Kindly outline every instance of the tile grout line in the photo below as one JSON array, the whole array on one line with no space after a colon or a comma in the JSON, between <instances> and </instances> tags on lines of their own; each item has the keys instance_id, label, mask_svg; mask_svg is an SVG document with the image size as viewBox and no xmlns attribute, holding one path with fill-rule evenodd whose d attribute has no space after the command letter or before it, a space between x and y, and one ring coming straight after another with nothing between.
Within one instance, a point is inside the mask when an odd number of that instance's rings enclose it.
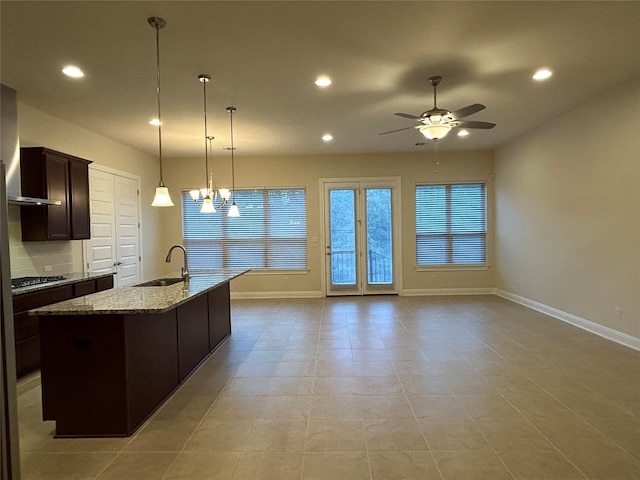
<instances>
[{"instance_id":1,"label":"tile grout line","mask_svg":"<svg viewBox=\"0 0 640 480\"><path fill-rule=\"evenodd\" d=\"M413 405L409 399L409 398L403 383L400 379L395 363L396 362L391 361L392 365L395 375L399 382L406 400L411 410L413 417L416 422L427 447L427 450L435 468L439 475L442 480L444 480L444 477L436 460L433 454L433 451L431 447L420 423L415 412ZM396 315L396 317L403 327L409 333L401 319ZM420 349L422 355L428 362L428 359L424 356L424 352ZM385 345L385 352L387 349Z\"/></svg>"}]
</instances>

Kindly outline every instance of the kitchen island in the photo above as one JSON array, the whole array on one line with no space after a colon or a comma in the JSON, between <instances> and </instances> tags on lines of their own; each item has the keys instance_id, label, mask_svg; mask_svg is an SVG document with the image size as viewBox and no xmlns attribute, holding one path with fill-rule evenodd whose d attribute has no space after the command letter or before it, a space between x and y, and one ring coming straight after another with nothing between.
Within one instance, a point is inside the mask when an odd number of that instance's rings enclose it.
<instances>
[{"instance_id":1,"label":"kitchen island","mask_svg":"<svg viewBox=\"0 0 640 480\"><path fill-rule=\"evenodd\" d=\"M14 321L16 371L18 379L40 368L40 339L38 318L28 315L28 311L46 305L113 288L114 282L112 273L65 273L64 275L44 276L30 276L11 279Z\"/></svg>"},{"instance_id":2,"label":"kitchen island","mask_svg":"<svg viewBox=\"0 0 640 480\"><path fill-rule=\"evenodd\" d=\"M133 286L96 293L32 310L29 315L39 315L42 363L41 367L43 420L56 420L56 437L102 437L131 435L231 332L229 282L247 271L243 269L227 269L196 273L186 282L181 281L168 286Z\"/></svg>"}]
</instances>

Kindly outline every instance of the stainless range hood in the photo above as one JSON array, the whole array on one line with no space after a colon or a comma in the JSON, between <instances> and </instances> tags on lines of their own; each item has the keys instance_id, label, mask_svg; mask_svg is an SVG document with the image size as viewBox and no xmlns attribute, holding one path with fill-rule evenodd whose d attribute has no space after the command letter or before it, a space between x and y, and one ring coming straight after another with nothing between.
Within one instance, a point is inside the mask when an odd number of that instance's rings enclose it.
<instances>
[{"instance_id":1,"label":"stainless range hood","mask_svg":"<svg viewBox=\"0 0 640 480\"><path fill-rule=\"evenodd\" d=\"M18 130L17 101L17 95L15 90L4 85L0 85L1 89L0 122L0 160L5 164L6 172L6 191L8 203L36 206L41 205L60 205L61 201L21 196L21 189L20 154Z\"/></svg>"}]
</instances>

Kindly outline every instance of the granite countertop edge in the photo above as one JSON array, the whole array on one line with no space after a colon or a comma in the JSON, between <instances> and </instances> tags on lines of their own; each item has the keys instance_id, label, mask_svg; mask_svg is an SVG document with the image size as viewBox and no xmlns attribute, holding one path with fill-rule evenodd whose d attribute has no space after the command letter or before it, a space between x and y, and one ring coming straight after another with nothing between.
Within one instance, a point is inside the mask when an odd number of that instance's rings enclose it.
<instances>
[{"instance_id":1,"label":"granite countertop edge","mask_svg":"<svg viewBox=\"0 0 640 480\"><path fill-rule=\"evenodd\" d=\"M177 307L196 297L202 295L215 288L236 278L249 271L249 269L227 269L223 270L198 271L190 276L189 282L179 282L168 286L150 287L131 286L107 290L99 292L30 310L29 315L49 316L60 315L123 315L135 314L164 313Z\"/></svg>"}]
</instances>

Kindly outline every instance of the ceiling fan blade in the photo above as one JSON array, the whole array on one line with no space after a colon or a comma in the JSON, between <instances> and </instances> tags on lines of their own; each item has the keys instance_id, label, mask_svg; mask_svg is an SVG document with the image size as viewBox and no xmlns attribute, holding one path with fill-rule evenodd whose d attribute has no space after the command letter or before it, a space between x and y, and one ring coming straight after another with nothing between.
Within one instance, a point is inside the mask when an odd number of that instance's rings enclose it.
<instances>
[{"instance_id":1,"label":"ceiling fan blade","mask_svg":"<svg viewBox=\"0 0 640 480\"><path fill-rule=\"evenodd\" d=\"M496 124L494 123L478 121L457 121L455 127L456 128L460 128L483 129L489 129L493 128Z\"/></svg>"},{"instance_id":2,"label":"ceiling fan blade","mask_svg":"<svg viewBox=\"0 0 640 480\"><path fill-rule=\"evenodd\" d=\"M391 133L393 133L406 130L418 128L417 126L410 126L412 127L407 127L390 131L383 132L378 134L379 135L383 135Z\"/></svg>"},{"instance_id":3,"label":"ceiling fan blade","mask_svg":"<svg viewBox=\"0 0 640 480\"><path fill-rule=\"evenodd\" d=\"M414 115L403 113L394 113L394 115L399 116L405 118L416 120L420 120L420 117Z\"/></svg>"},{"instance_id":4,"label":"ceiling fan blade","mask_svg":"<svg viewBox=\"0 0 640 480\"><path fill-rule=\"evenodd\" d=\"M454 120L465 117L478 112L486 108L483 104L474 104L455 111L450 114Z\"/></svg>"}]
</instances>

